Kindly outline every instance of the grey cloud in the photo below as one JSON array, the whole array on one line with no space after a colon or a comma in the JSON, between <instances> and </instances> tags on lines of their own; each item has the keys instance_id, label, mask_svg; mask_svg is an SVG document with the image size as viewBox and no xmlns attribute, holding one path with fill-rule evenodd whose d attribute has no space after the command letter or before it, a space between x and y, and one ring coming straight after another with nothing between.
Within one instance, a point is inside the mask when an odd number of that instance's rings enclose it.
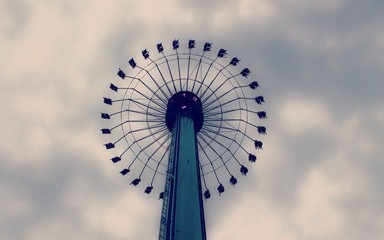
<instances>
[{"instance_id":1,"label":"grey cloud","mask_svg":"<svg viewBox=\"0 0 384 240\"><path fill-rule=\"evenodd\" d=\"M15 38L19 36L27 28L28 21L33 14L33 9L32 5L24 1L20 1L16 0L17 1L8 1L4 2L4 8L1 12L3 21L2 26L0 25L3 29L7 36L11 38Z\"/></svg>"},{"instance_id":2,"label":"grey cloud","mask_svg":"<svg viewBox=\"0 0 384 240\"><path fill-rule=\"evenodd\" d=\"M195 38L198 44L211 40L215 49L227 48L231 56L240 57L242 66L251 68L251 78L259 81L261 88L256 92L266 96L265 108L270 118L266 122L269 134L265 139L266 146L256 163L250 167L250 173L234 188L229 187L223 196L214 198L206 202L208 237L225 231L222 226L235 225L239 236L248 239L279 230L277 222L282 221L289 236L304 236L295 219L295 213L300 206L299 196L311 172L319 171L334 182L334 186L350 186L347 180L356 173L356 179L365 179L367 186L356 185L351 192L327 198L341 216L344 224L330 239L339 239L347 235L349 239L382 239L383 200L382 151L379 144L383 141L382 120L372 117L383 102L382 91L382 43L380 29L382 4L378 1L344 1L337 7L318 6L322 3L288 4L281 1L272 2L277 12L262 23L254 16L243 16L229 7L238 3L212 1L208 2L179 1L175 4L180 11L166 19L160 19L155 23L135 14L131 9L127 9L124 15L110 16L111 21L101 38L96 38L94 48L85 63L58 52L56 56L68 59L70 67L46 77L41 72L22 80L13 78L4 65L4 74L11 78L2 83L2 97L13 99L20 95L27 95L51 103L59 112L37 106L38 114L27 117L27 109L21 107L13 108L1 118L6 126L1 141L0 166L1 190L8 207L19 198L26 200L18 203L20 216L11 211L2 211L10 214L0 220L2 239L29 239L28 236L51 236L51 238L118 239L120 234L101 224L97 228L86 220L89 215L108 216L105 223L118 226L120 220L110 204L117 204L133 230L124 238L133 239L156 239L161 205L155 194L145 195L142 188L129 187L130 179L118 175L119 167L109 162L110 153L101 146L107 139L98 132L106 124L98 115L107 109L102 103L102 96L114 94L107 89L110 82L115 80L118 67L127 67L127 59L139 55L144 48L155 49L156 43L179 38L183 45L190 38ZM314 99L321 102L329 112L330 129L313 129L300 135L284 130L286 120L281 114L281 106L290 99L299 96L303 101ZM33 5L13 1L7 4L8 18L15 18L15 28L4 31L9 38L16 38L26 30L28 20L33 14ZM270 211L280 216L268 224L272 228L261 229L258 225L238 226L231 220L240 215L254 223L273 218L259 215L261 202L269 202ZM80 6L70 3L60 10L74 22L81 21ZM42 130L50 139L46 148L34 144L25 136ZM217 13L234 20L217 30L212 17ZM246 212L235 212L250 198L255 204ZM354 115L359 129L343 128ZM140 202L148 204L141 215L133 215ZM71 41L69 48L81 56L81 49L88 46L76 46ZM45 69L59 69L54 57ZM360 149L359 144L375 142L368 150ZM182 13L192 14L194 22L188 22ZM126 205L118 201L128 194ZM241 235L252 230L254 235ZM256 1L251 7L259 8ZM54 228L52 222L62 227ZM9 105L1 105L9 111Z\"/></svg>"}]
</instances>

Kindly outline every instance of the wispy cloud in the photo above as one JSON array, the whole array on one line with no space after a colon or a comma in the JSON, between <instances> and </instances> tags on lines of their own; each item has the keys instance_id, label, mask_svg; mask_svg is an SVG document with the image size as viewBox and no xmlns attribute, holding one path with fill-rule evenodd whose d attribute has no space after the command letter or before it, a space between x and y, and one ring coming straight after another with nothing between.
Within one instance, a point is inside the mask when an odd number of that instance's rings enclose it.
<instances>
[{"instance_id":1,"label":"wispy cloud","mask_svg":"<svg viewBox=\"0 0 384 240\"><path fill-rule=\"evenodd\" d=\"M262 86L261 91L267 100L268 130L264 149L248 175L234 188L230 188L220 197L216 197L206 202L208 239L352 239L382 239L384 226L383 151L379 144L384 141L383 74L384 35L381 30L383 4L379 1L246 1L115 1L107 2L81 1L3 1L0 5L0 55L0 103L2 110L0 148L0 191L1 201L0 236L4 239L157 239L161 205L156 196L143 194L141 189L130 186L130 179L119 176L118 171L110 161L110 155L101 145L107 141L98 133L105 123L98 116L105 109L101 102L110 82L115 80L117 68L126 66L129 58L139 56L143 48L154 49L158 42L169 43L177 37L183 45L192 37L199 43L210 41L216 49L224 47L250 68L253 76Z\"/></svg>"}]
</instances>

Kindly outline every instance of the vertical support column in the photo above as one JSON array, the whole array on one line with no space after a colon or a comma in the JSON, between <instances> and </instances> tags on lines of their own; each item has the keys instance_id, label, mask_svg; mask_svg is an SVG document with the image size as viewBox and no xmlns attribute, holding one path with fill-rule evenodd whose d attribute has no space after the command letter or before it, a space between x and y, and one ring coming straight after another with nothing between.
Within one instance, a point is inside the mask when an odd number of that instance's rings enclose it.
<instances>
[{"instance_id":1,"label":"vertical support column","mask_svg":"<svg viewBox=\"0 0 384 240\"><path fill-rule=\"evenodd\" d=\"M174 130L172 134L175 139L174 158L176 170L175 202L174 235L174 240L206 240L206 235L202 195L200 173L196 136L193 115L191 111L185 110L187 111L180 111L175 120Z\"/></svg>"},{"instance_id":2,"label":"vertical support column","mask_svg":"<svg viewBox=\"0 0 384 240\"><path fill-rule=\"evenodd\" d=\"M177 93L170 98L168 102L166 116L166 124L170 132L172 132L172 143L170 152L167 176L164 194L164 198L160 229L159 240L206 240L206 234L203 202L202 193L196 133L202 128L203 122L202 104L199 98L194 94L190 92L183 91Z\"/></svg>"}]
</instances>

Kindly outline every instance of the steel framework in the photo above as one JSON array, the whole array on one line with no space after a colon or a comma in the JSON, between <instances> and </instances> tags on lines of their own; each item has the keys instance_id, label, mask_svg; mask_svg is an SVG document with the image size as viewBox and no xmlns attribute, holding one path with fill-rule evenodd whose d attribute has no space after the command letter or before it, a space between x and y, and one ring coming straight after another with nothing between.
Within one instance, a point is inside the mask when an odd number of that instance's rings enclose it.
<instances>
[{"instance_id":1,"label":"steel framework","mask_svg":"<svg viewBox=\"0 0 384 240\"><path fill-rule=\"evenodd\" d=\"M206 239L206 233L203 200L211 197L210 188L215 185L220 196L225 190L222 179L227 179L231 185L236 185L238 180L234 171L237 164L240 174L244 175L248 174L248 167L239 157L245 154L249 163L256 163L257 156L251 152L252 148L261 149L263 145L261 141L254 138L254 134L266 134L266 127L254 124L255 119L267 119L266 113L257 109L265 101L263 96L255 96L254 91L260 86L256 80L244 84L244 78L248 78L251 72L247 67L237 71L240 60L234 57L228 62L226 49L220 49L214 57L209 56L212 47L212 43L205 43L201 53L195 52L195 40L189 40L187 51L179 52L179 40L173 40L171 53L165 54L163 45L159 43L156 47L160 57L151 59L148 49L142 50L142 56L147 63L143 65L139 64L132 57L128 62L132 69L132 75L121 69L116 74L127 83L124 88L111 83L109 88L115 92L122 92L121 97L115 99L104 97L104 104L120 107L115 112L101 113L102 119L117 119L119 122L111 127L101 129L103 134L110 134L121 128L121 135L115 140L105 144L106 149L112 150L119 145L122 149L119 154L111 159L114 164L124 164L120 173L126 176L135 165L141 164L141 170L132 173L136 175L130 183L136 187L144 178L148 184L144 191L147 194L151 193L156 183L155 179L159 176L165 176L159 197L163 202L160 226L159 239L173 240ZM128 159L128 165L120 160ZM147 174L152 177L145 178Z\"/></svg>"}]
</instances>

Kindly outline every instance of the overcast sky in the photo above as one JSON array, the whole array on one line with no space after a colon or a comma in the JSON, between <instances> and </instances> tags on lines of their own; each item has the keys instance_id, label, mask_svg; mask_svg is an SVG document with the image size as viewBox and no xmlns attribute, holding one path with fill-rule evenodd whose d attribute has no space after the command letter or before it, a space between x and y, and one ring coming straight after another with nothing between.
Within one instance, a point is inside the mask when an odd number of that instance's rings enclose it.
<instances>
[{"instance_id":1,"label":"overcast sky","mask_svg":"<svg viewBox=\"0 0 384 240\"><path fill-rule=\"evenodd\" d=\"M212 0L118 1L0 0L0 102L1 106L0 169L0 239L134 239L157 239L160 218L161 204L156 195L145 195L143 189L130 186L130 179L122 177L110 161L110 155L103 146L105 139L98 130L105 126L99 115L105 109L102 100L119 67L127 67L127 60L138 55L145 48L154 50L158 42L169 43L177 37L184 45L191 37L199 44L209 40L215 48L225 48L246 63L262 86L260 90L266 98L265 109L268 113L268 135L264 139L264 148L246 178L242 178L236 188L230 188L220 197L215 197L206 202L207 235L210 240L254 239L287 240L325 239L374 240L384 239L384 190L383 186L384 157L384 31L384 2L379 0L329 0L319 1L297 0Z\"/></svg>"}]
</instances>

